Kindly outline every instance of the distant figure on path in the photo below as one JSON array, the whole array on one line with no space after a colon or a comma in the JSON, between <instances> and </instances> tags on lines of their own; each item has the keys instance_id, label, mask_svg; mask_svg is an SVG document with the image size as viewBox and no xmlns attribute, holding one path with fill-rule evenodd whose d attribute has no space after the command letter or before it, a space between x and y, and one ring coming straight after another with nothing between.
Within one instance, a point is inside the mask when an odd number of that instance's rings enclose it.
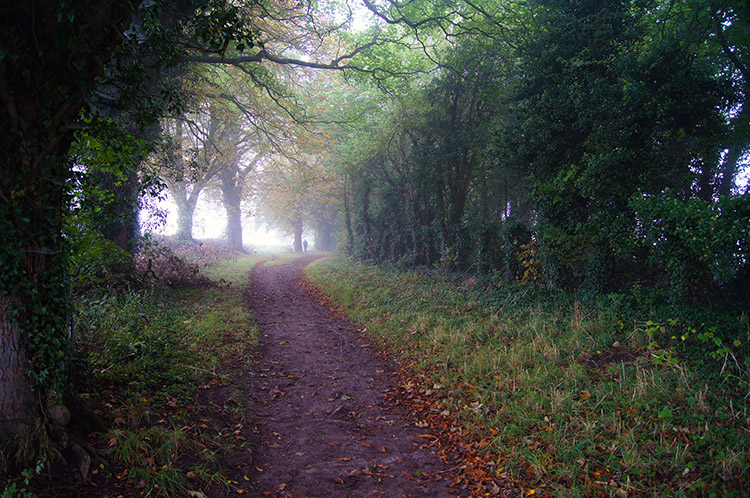
<instances>
[{"instance_id":1,"label":"distant figure on path","mask_svg":"<svg viewBox=\"0 0 750 498\"><path fill-rule=\"evenodd\" d=\"M304 240L303 241L303 248L304 252L307 252L308 247L308 243L306 239Z\"/></svg>"}]
</instances>

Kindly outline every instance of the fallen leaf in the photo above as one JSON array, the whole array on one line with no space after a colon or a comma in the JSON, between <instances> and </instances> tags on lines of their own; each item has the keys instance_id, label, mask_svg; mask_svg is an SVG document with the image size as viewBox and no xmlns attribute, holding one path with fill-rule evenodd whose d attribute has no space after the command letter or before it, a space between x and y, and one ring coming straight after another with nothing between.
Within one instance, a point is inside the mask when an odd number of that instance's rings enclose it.
<instances>
[{"instance_id":1,"label":"fallen leaf","mask_svg":"<svg viewBox=\"0 0 750 498\"><path fill-rule=\"evenodd\" d=\"M199 491L195 491L189 490L187 493L188 497L193 498L206 498L206 495Z\"/></svg>"}]
</instances>

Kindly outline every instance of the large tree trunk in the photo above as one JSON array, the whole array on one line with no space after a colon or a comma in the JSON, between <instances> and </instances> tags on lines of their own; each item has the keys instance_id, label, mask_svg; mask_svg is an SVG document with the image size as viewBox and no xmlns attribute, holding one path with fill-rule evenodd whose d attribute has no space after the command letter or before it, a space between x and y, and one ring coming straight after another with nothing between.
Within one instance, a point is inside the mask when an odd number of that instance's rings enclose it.
<instances>
[{"instance_id":1,"label":"large tree trunk","mask_svg":"<svg viewBox=\"0 0 750 498\"><path fill-rule=\"evenodd\" d=\"M0 423L0 443L9 440L40 419L39 402L56 382L62 381L69 355L69 336L66 327L69 314L69 291L62 225L65 189L70 172L67 157L73 135L72 123L78 118L84 98L123 39L121 32L136 7L133 2L108 0L81 2L60 2L56 0L27 0L3 3L0 13L0 53L4 54L0 63L0 262Z\"/></svg>"},{"instance_id":2,"label":"large tree trunk","mask_svg":"<svg viewBox=\"0 0 750 498\"><path fill-rule=\"evenodd\" d=\"M68 269L62 226L64 199L63 187L68 175L67 162L60 152L69 148L72 136L63 132L55 137L54 145L46 140L43 128L35 132L25 129L24 142L38 144L32 154L18 144L16 151L3 150L6 154L0 166L4 173L0 181L0 261L3 273L0 277L0 442L15 436L25 437L41 418L39 401L43 401L49 388L63 379L69 359L70 343L67 327L70 314ZM31 396L32 385L36 393Z\"/></svg>"},{"instance_id":3,"label":"large tree trunk","mask_svg":"<svg viewBox=\"0 0 750 498\"><path fill-rule=\"evenodd\" d=\"M194 215L196 204L195 200L187 198L188 199L181 198L174 196L178 212L178 228L176 234L176 239L185 242L193 242L193 231Z\"/></svg>"},{"instance_id":4,"label":"large tree trunk","mask_svg":"<svg viewBox=\"0 0 750 498\"><path fill-rule=\"evenodd\" d=\"M302 241L303 229L303 224L301 220L296 220L292 223L293 227L293 237L294 235L293 250L295 252L303 252L303 245Z\"/></svg>"},{"instance_id":5,"label":"large tree trunk","mask_svg":"<svg viewBox=\"0 0 750 498\"><path fill-rule=\"evenodd\" d=\"M12 434L25 433L24 424L34 419L34 401L28 380L23 372L26 364L26 354L24 346L21 342L21 333L19 325L11 320L10 316L12 308L10 296L0 296L0 428L0 449L4 446L5 440Z\"/></svg>"},{"instance_id":6,"label":"large tree trunk","mask_svg":"<svg viewBox=\"0 0 750 498\"><path fill-rule=\"evenodd\" d=\"M223 202L227 216L226 235L226 239L228 246L232 249L239 251L243 251L241 200L241 186L239 176L239 172L236 166L231 164L224 164L220 173Z\"/></svg>"},{"instance_id":7,"label":"large tree trunk","mask_svg":"<svg viewBox=\"0 0 750 498\"><path fill-rule=\"evenodd\" d=\"M230 204L226 202L226 196L224 205L227 215L226 240L229 247L234 250L239 251L243 251L243 240L241 216L241 210L239 201L235 204Z\"/></svg>"}]
</instances>

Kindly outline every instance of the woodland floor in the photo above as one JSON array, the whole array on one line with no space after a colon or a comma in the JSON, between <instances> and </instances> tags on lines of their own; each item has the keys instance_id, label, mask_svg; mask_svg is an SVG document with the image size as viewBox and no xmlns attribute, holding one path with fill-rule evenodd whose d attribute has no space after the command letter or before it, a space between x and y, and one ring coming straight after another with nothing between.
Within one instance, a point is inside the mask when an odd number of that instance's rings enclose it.
<instances>
[{"instance_id":1,"label":"woodland floor","mask_svg":"<svg viewBox=\"0 0 750 498\"><path fill-rule=\"evenodd\" d=\"M466 486L461 487L449 467L456 468L456 459L441 453L440 441L417 416L400 386L404 375L393 362L383 356L354 326L329 307L303 277L303 268L319 256L306 256L284 265L258 265L253 269L246 295L263 338L250 363L241 357L223 368L223 376L231 378L231 387L218 382L203 385L192 416L195 421L182 428L195 438L202 427L218 427L222 436L242 442L220 458L221 473L232 483L231 488L218 484L194 496L213 498L237 496L288 498L423 497L468 497ZM91 472L83 483L79 473L60 469L53 475L54 489L46 489L46 496L86 498L144 496L124 476L128 473L117 468L104 472ZM196 457L185 453L180 459L189 462ZM242 423L237 424L237 411L241 411ZM238 389L245 395L237 398Z\"/></svg>"}]
</instances>

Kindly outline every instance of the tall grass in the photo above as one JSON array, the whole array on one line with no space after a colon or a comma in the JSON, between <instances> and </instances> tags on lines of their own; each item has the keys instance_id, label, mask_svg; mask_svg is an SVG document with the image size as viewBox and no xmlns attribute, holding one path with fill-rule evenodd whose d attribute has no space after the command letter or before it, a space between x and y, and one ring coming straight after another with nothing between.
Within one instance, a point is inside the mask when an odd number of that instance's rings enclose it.
<instances>
[{"instance_id":1,"label":"tall grass","mask_svg":"<svg viewBox=\"0 0 750 498\"><path fill-rule=\"evenodd\" d=\"M483 457L492 461L493 476L539 495L566 496L741 496L750 477L748 401L738 390L729 390L715 377L703 376L691 362L682 358L676 350L654 341L652 328L607 309L587 309L570 297L520 298L501 290L481 287L472 279L449 278L433 273L387 271L373 266L328 259L309 266L307 276L368 331L373 340L430 384L445 386L439 392L441 409L449 412L453 420L481 440L489 441Z\"/></svg>"}]
</instances>

